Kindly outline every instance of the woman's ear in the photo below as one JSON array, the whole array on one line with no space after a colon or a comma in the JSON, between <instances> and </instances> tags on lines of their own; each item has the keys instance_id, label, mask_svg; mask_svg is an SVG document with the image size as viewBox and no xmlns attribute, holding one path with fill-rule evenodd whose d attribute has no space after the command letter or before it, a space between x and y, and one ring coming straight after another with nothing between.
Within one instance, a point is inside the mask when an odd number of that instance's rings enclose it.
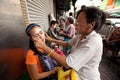
<instances>
[{"instance_id":1,"label":"woman's ear","mask_svg":"<svg viewBox=\"0 0 120 80\"><path fill-rule=\"evenodd\" d=\"M93 29L93 25L91 24L89 24L89 29Z\"/></svg>"},{"instance_id":2,"label":"woman's ear","mask_svg":"<svg viewBox=\"0 0 120 80\"><path fill-rule=\"evenodd\" d=\"M92 26L94 27L96 23L95 20L93 23L92 21Z\"/></svg>"},{"instance_id":3,"label":"woman's ear","mask_svg":"<svg viewBox=\"0 0 120 80\"><path fill-rule=\"evenodd\" d=\"M94 21L90 24L94 27L96 22Z\"/></svg>"},{"instance_id":4,"label":"woman's ear","mask_svg":"<svg viewBox=\"0 0 120 80\"><path fill-rule=\"evenodd\" d=\"M93 29L95 25L95 21L91 23L90 22L89 26L92 30Z\"/></svg>"}]
</instances>

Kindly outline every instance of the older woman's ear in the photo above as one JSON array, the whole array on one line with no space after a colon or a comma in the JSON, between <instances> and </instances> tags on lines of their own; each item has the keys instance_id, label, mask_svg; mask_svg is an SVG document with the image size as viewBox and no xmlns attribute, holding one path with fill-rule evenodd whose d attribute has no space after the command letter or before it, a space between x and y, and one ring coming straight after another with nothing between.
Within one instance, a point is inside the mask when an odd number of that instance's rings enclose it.
<instances>
[{"instance_id":1,"label":"older woman's ear","mask_svg":"<svg viewBox=\"0 0 120 80\"><path fill-rule=\"evenodd\" d=\"M90 24L89 25L90 28L93 29L96 23L95 21Z\"/></svg>"}]
</instances>

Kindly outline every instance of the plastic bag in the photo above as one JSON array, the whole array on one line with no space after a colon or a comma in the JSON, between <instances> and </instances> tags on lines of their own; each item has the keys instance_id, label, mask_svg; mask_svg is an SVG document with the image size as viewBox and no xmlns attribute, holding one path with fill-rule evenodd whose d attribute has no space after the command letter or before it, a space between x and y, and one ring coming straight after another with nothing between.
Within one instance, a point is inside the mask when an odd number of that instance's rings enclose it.
<instances>
[{"instance_id":1,"label":"plastic bag","mask_svg":"<svg viewBox=\"0 0 120 80\"><path fill-rule=\"evenodd\" d=\"M58 71L58 80L77 80L77 76L75 71L73 70L75 69L72 69L64 70L63 67L60 67Z\"/></svg>"}]
</instances>

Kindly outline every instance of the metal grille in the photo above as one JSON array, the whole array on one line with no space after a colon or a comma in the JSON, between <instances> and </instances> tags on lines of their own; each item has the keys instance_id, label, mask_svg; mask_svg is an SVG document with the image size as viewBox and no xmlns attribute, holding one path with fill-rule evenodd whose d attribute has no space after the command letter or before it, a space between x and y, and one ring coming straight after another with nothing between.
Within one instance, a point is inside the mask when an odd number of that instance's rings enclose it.
<instances>
[{"instance_id":1,"label":"metal grille","mask_svg":"<svg viewBox=\"0 0 120 80\"><path fill-rule=\"evenodd\" d=\"M50 4L49 0L43 0L45 1L41 0L26 0L27 4L27 5L29 16L30 23L36 23L41 25L44 31L46 31L49 26L48 21L48 16L50 12Z\"/></svg>"},{"instance_id":2,"label":"metal grille","mask_svg":"<svg viewBox=\"0 0 120 80\"><path fill-rule=\"evenodd\" d=\"M27 11L26 6L25 0L20 0L22 12L23 14L26 26L29 24L28 15Z\"/></svg>"},{"instance_id":3,"label":"metal grille","mask_svg":"<svg viewBox=\"0 0 120 80\"><path fill-rule=\"evenodd\" d=\"M29 17L24 19L28 19L29 23L35 23L40 24L43 30L46 31L47 31L47 30L49 26L49 22L48 15L52 12L50 11L51 9L50 5L51 7L50 2L51 1L53 0L25 0L26 2L26 8L27 14L23 14L26 15L28 16L26 17Z\"/></svg>"}]
</instances>

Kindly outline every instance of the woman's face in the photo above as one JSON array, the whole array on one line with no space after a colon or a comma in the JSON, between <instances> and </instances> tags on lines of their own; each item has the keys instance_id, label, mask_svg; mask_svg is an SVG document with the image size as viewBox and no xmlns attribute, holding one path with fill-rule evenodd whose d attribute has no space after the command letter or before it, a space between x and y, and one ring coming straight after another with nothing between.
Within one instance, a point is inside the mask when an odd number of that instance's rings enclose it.
<instances>
[{"instance_id":1,"label":"woman's face","mask_svg":"<svg viewBox=\"0 0 120 80\"><path fill-rule=\"evenodd\" d=\"M45 41L45 35L41 28L38 26L33 27L30 31L30 34L31 38L34 42L38 40L39 39L41 39L44 43Z\"/></svg>"},{"instance_id":2,"label":"woman's face","mask_svg":"<svg viewBox=\"0 0 120 80\"><path fill-rule=\"evenodd\" d=\"M69 19L67 19L66 24L67 26L66 27L70 24Z\"/></svg>"},{"instance_id":3,"label":"woman's face","mask_svg":"<svg viewBox=\"0 0 120 80\"><path fill-rule=\"evenodd\" d=\"M89 25L91 24L87 23L86 14L83 12L81 12L78 16L76 22L75 21L75 26L77 33L78 33L82 35L86 35L88 33L89 27Z\"/></svg>"}]
</instances>

